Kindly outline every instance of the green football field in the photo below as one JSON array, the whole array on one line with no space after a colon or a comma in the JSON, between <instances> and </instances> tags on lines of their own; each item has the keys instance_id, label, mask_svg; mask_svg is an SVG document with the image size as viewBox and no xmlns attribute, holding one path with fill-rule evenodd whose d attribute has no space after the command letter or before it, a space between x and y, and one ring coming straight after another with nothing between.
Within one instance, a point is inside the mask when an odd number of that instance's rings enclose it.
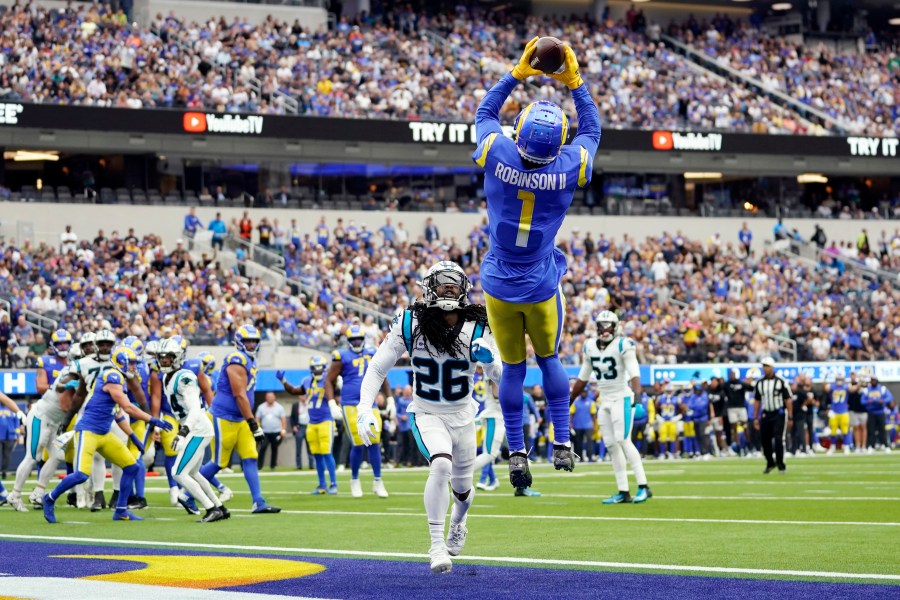
<instances>
[{"instance_id":1,"label":"green football field","mask_svg":"<svg viewBox=\"0 0 900 600\"><path fill-rule=\"evenodd\" d=\"M647 504L604 506L599 501L615 490L609 463L577 466L575 473L555 472L545 465L534 465L535 490L542 492L541 498L514 497L507 482L494 492L478 492L468 520L469 536L461 561L558 568L827 581L860 581L900 586L900 455L822 456L788 459L788 473L762 475L763 460L731 458L709 461L650 461L645 465L654 495ZM348 472L339 473L339 496L310 496L316 482L314 472L286 470L262 474L263 491L270 503L284 508L281 515L250 515L248 490L239 472L222 478L235 492L231 521L199 525L180 508L169 508L164 477L147 478L149 509L139 512L147 520L139 523L114 523L110 512L92 513L58 505L56 526L47 524L39 511L19 515L5 506L0 513L0 547L3 539L79 543L145 543L144 548L216 550L239 553L296 554L424 562L429 543L421 495L427 471L423 469L386 470L383 478L392 497L380 500L371 494L371 472L363 472L364 499L349 497ZM497 472L505 481L505 466L497 464Z\"/></svg>"}]
</instances>

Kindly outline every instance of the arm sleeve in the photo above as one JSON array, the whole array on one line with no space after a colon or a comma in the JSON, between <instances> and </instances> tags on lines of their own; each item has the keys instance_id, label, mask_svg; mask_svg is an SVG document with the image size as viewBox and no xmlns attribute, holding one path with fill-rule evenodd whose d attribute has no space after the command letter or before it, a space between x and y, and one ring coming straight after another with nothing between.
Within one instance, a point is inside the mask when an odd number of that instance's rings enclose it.
<instances>
[{"instance_id":1,"label":"arm sleeve","mask_svg":"<svg viewBox=\"0 0 900 600\"><path fill-rule=\"evenodd\" d=\"M508 72L486 94L478 106L475 117L476 131L476 138L480 143L489 133L496 133L502 135L502 130L499 119L499 113L505 101L519 81ZM599 129L599 112L597 122Z\"/></svg>"},{"instance_id":2,"label":"arm sleeve","mask_svg":"<svg viewBox=\"0 0 900 600\"><path fill-rule=\"evenodd\" d=\"M582 350L582 362L580 371L578 375L578 379L583 382L589 382L592 374L592 367L590 359L587 352L587 344L586 342Z\"/></svg>"},{"instance_id":3,"label":"arm sleeve","mask_svg":"<svg viewBox=\"0 0 900 600\"><path fill-rule=\"evenodd\" d=\"M405 353L406 349L401 332L401 327L399 323L395 323L387 337L378 348L367 369L360 388L360 408L374 406L375 399L380 390L388 372Z\"/></svg>"},{"instance_id":4,"label":"arm sleeve","mask_svg":"<svg viewBox=\"0 0 900 600\"><path fill-rule=\"evenodd\" d=\"M191 430L195 429L200 419L207 419L202 408L199 384L195 376L184 377L179 381L178 392L182 400L182 404L185 408L188 414L185 420L185 425Z\"/></svg>"},{"instance_id":5,"label":"arm sleeve","mask_svg":"<svg viewBox=\"0 0 900 600\"><path fill-rule=\"evenodd\" d=\"M600 141L601 129L599 111L591 96L586 83L571 91L578 117L578 125L577 134L572 142L572 146L581 146L589 153L592 162ZM508 76L514 80L511 75Z\"/></svg>"},{"instance_id":6,"label":"arm sleeve","mask_svg":"<svg viewBox=\"0 0 900 600\"><path fill-rule=\"evenodd\" d=\"M489 329L486 329L482 337L484 341L488 346L495 357L494 361L488 364L480 363L482 366L486 377L499 385L502 372L502 362L499 358L499 352L492 334Z\"/></svg>"},{"instance_id":7,"label":"arm sleeve","mask_svg":"<svg viewBox=\"0 0 900 600\"><path fill-rule=\"evenodd\" d=\"M636 351L634 347L631 347L624 352L623 357L626 371L629 381L635 377L640 377L640 367L636 355Z\"/></svg>"}]
</instances>

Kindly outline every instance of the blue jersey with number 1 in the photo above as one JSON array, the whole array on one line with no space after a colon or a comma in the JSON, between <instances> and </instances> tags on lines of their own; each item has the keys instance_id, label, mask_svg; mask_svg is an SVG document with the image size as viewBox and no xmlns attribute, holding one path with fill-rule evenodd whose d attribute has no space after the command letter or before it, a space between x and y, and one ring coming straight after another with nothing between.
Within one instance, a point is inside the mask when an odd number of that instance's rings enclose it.
<instances>
[{"instance_id":1,"label":"blue jersey with number 1","mask_svg":"<svg viewBox=\"0 0 900 600\"><path fill-rule=\"evenodd\" d=\"M360 390L365 372L375 352L371 347L365 347L362 352L358 353L350 349L334 350L332 357L333 361L341 362L342 387L340 392L341 406L358 406L360 401Z\"/></svg>"},{"instance_id":2,"label":"blue jersey with number 1","mask_svg":"<svg viewBox=\"0 0 900 600\"><path fill-rule=\"evenodd\" d=\"M555 295L560 280L567 270L565 256L555 246L555 239L577 188L585 188L590 182L594 155L599 143L601 130L598 111L585 84L571 92L579 118L578 134L571 143L563 146L557 158L550 163L533 169L526 168L514 142L503 135L499 120L499 109L519 81L507 73L485 96L476 113L477 146L472 158L485 172L484 186L488 212L490 248L481 268L483 289L490 295L501 300L520 303L541 302Z\"/></svg>"}]
</instances>

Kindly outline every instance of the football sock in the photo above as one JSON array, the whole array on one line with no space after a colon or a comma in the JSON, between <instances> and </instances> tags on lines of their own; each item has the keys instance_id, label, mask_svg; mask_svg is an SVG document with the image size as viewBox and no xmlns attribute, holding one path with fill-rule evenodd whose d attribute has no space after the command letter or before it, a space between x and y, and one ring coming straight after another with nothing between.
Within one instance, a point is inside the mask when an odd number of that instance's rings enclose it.
<instances>
[{"instance_id":1,"label":"football sock","mask_svg":"<svg viewBox=\"0 0 900 600\"><path fill-rule=\"evenodd\" d=\"M602 440L599 445L599 448L597 453L601 461L604 460L607 454L608 450L604 442Z\"/></svg>"},{"instance_id":2,"label":"football sock","mask_svg":"<svg viewBox=\"0 0 900 600\"><path fill-rule=\"evenodd\" d=\"M570 416L569 394L570 390L568 376L558 356L555 354L549 357L537 357L536 360L542 374L544 391L546 395L548 408L554 428L554 443L570 446L569 420Z\"/></svg>"},{"instance_id":3,"label":"football sock","mask_svg":"<svg viewBox=\"0 0 900 600\"><path fill-rule=\"evenodd\" d=\"M242 468L244 476L250 490L253 502L259 504L265 504L265 501L261 494L260 484L257 463L257 459L254 458L242 459Z\"/></svg>"},{"instance_id":4,"label":"football sock","mask_svg":"<svg viewBox=\"0 0 900 600\"><path fill-rule=\"evenodd\" d=\"M526 372L526 366L524 362L512 364L504 362L499 387L499 399L507 430L508 445L511 452L524 451L525 447L524 434L522 425L523 417L523 404L524 400L523 389Z\"/></svg>"},{"instance_id":5,"label":"football sock","mask_svg":"<svg viewBox=\"0 0 900 600\"><path fill-rule=\"evenodd\" d=\"M113 487L114 490L121 490L122 469L115 465L113 465L111 471ZM96 469L97 465L95 464L95 470L92 474L92 480L96 488L97 481L96 476ZM130 494L130 489L125 492ZM105 464L104 469L105 471Z\"/></svg>"},{"instance_id":6,"label":"football sock","mask_svg":"<svg viewBox=\"0 0 900 600\"><path fill-rule=\"evenodd\" d=\"M431 464L429 475L425 485L424 496L424 502L432 543L439 541L443 544L444 534L444 528L447 511L449 507L450 499L447 491L451 476L451 461L447 458L442 456L434 459Z\"/></svg>"},{"instance_id":7,"label":"football sock","mask_svg":"<svg viewBox=\"0 0 900 600\"><path fill-rule=\"evenodd\" d=\"M145 494L145 484L146 470L142 462L137 462L138 470L135 477L134 487L136 496L143 498Z\"/></svg>"},{"instance_id":8,"label":"football sock","mask_svg":"<svg viewBox=\"0 0 900 600\"><path fill-rule=\"evenodd\" d=\"M137 464L133 464L122 469L122 478L120 484L120 493L117 502L116 511L125 511L128 505L129 493L132 488L138 469Z\"/></svg>"},{"instance_id":9,"label":"football sock","mask_svg":"<svg viewBox=\"0 0 900 600\"><path fill-rule=\"evenodd\" d=\"M381 444L373 444L368 447L368 460L373 472L373 476L378 480L381 476L382 459L381 450Z\"/></svg>"},{"instance_id":10,"label":"football sock","mask_svg":"<svg viewBox=\"0 0 900 600\"><path fill-rule=\"evenodd\" d=\"M642 462L640 453L630 439L626 439L622 444L625 456L635 475L636 482L640 485L647 485L647 480Z\"/></svg>"},{"instance_id":11,"label":"football sock","mask_svg":"<svg viewBox=\"0 0 900 600\"><path fill-rule=\"evenodd\" d=\"M319 485L320 488L325 488L326 484L325 479L325 464L324 455L318 454L314 455L315 465L317 473Z\"/></svg>"},{"instance_id":12,"label":"football sock","mask_svg":"<svg viewBox=\"0 0 900 600\"><path fill-rule=\"evenodd\" d=\"M175 465L176 460L177 456L165 456L165 469L166 475L168 479L169 488L177 486L177 482L175 480L172 472Z\"/></svg>"},{"instance_id":13,"label":"football sock","mask_svg":"<svg viewBox=\"0 0 900 600\"><path fill-rule=\"evenodd\" d=\"M611 457L612 465L617 485L618 491L628 491L628 485L626 459L620 444L614 443L608 447L608 451Z\"/></svg>"},{"instance_id":14,"label":"football sock","mask_svg":"<svg viewBox=\"0 0 900 600\"><path fill-rule=\"evenodd\" d=\"M60 482L49 494L51 500L55 502L58 498L76 486L83 483L88 480L89 476L79 471L70 474L63 478Z\"/></svg>"},{"instance_id":15,"label":"football sock","mask_svg":"<svg viewBox=\"0 0 900 600\"><path fill-rule=\"evenodd\" d=\"M844 436L843 443L844 441L844 447L849 448L852 443L852 434L847 432Z\"/></svg>"},{"instance_id":16,"label":"football sock","mask_svg":"<svg viewBox=\"0 0 900 600\"><path fill-rule=\"evenodd\" d=\"M336 485L336 463L333 454L329 453L330 454L323 455L324 459L324 463L329 475L330 481L332 485Z\"/></svg>"},{"instance_id":17,"label":"football sock","mask_svg":"<svg viewBox=\"0 0 900 600\"><path fill-rule=\"evenodd\" d=\"M220 485L215 482L216 480L215 475L219 472L220 468L215 462L210 461L201 467L200 472L205 478L218 488L221 489Z\"/></svg>"},{"instance_id":18,"label":"football sock","mask_svg":"<svg viewBox=\"0 0 900 600\"><path fill-rule=\"evenodd\" d=\"M453 488L453 504L451 512L451 525L457 524L465 522L467 513L472 503L475 493L474 488L470 487L466 491L459 493Z\"/></svg>"},{"instance_id":19,"label":"football sock","mask_svg":"<svg viewBox=\"0 0 900 600\"><path fill-rule=\"evenodd\" d=\"M493 462L486 467L488 474L488 481L490 485L496 484L497 480L494 469Z\"/></svg>"},{"instance_id":20,"label":"football sock","mask_svg":"<svg viewBox=\"0 0 900 600\"><path fill-rule=\"evenodd\" d=\"M364 446L360 445L358 446L354 445L350 450L350 456L351 478L354 479L359 479L359 472L363 459Z\"/></svg>"}]
</instances>

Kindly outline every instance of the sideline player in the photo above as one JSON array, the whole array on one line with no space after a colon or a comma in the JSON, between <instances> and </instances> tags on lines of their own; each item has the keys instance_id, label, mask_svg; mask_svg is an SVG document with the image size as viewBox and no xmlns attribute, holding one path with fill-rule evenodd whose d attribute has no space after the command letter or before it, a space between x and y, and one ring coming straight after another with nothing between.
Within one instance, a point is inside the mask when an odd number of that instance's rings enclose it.
<instances>
[{"instance_id":1,"label":"sideline player","mask_svg":"<svg viewBox=\"0 0 900 600\"><path fill-rule=\"evenodd\" d=\"M124 444L110 430L114 419L120 420L120 426L142 452L142 444L131 430L124 416L115 417L117 406L128 415L142 420L162 429L167 429L172 426L151 416L130 403L124 390L130 374L134 374L138 360L132 349L122 346L112 352L109 365L102 372L92 386L90 396L84 405L85 409L75 428L77 453L74 473L67 476L48 494L43 497L43 508L45 519L50 523L56 523L54 503L64 493L73 487L86 481L90 477L94 454L98 453L123 469L122 486L125 490L130 489L138 468L134 457ZM127 493L119 496L113 520L143 520L127 511Z\"/></svg>"},{"instance_id":2,"label":"sideline player","mask_svg":"<svg viewBox=\"0 0 900 600\"><path fill-rule=\"evenodd\" d=\"M476 399L483 402L484 408L477 416L481 421L484 428L484 436L482 444L482 453L477 456L474 463L473 472L480 475L480 481L476 484L476 488L485 491L493 491L499 486L493 468L493 463L500 457L502 446L506 433L502 412L496 392L497 386L494 382L483 380L475 384L474 392Z\"/></svg>"},{"instance_id":3,"label":"sideline player","mask_svg":"<svg viewBox=\"0 0 900 600\"><path fill-rule=\"evenodd\" d=\"M306 437L310 451L314 458L318 477L318 486L311 494L337 494L336 467L332 449L335 432L334 422L343 418L341 411L336 402L324 402L325 392L323 379L326 367L325 360L320 356L314 356L309 363L310 375L303 379L299 386L295 386L286 381L282 370L276 371L276 378L280 381L287 392L300 397L300 401L304 402L308 405L309 421L306 431ZM331 484L326 488L325 470L327 469Z\"/></svg>"},{"instance_id":4,"label":"sideline player","mask_svg":"<svg viewBox=\"0 0 900 600\"><path fill-rule=\"evenodd\" d=\"M559 284L567 269L566 258L554 243L576 188L585 188L591 180L593 159L601 136L599 113L578 71L578 61L570 47L566 47L564 72L550 76L570 87L578 116L578 134L570 145L565 145L569 120L558 105L543 101L531 103L517 116L514 126L515 142L503 136L498 112L514 88L528 77L542 73L529 66L538 38L529 41L518 64L486 93L476 112L477 147L472 158L484 170L490 239L490 248L480 268L488 316L503 364L499 396L507 431L510 481L514 488L528 488L532 481L522 427L522 393L526 372L526 332L529 336L542 374L549 414L555 430L553 461L555 469L574 470L574 461L569 435L569 380L557 353L564 321L565 301Z\"/></svg>"},{"instance_id":5,"label":"sideline player","mask_svg":"<svg viewBox=\"0 0 900 600\"><path fill-rule=\"evenodd\" d=\"M837 373L834 383L826 383L825 391L830 398L830 404L828 412L829 426L831 433L831 438L829 448L826 454L830 455L834 453L839 439L842 441L843 454L849 454L852 441L852 432L850 426L850 418L848 402L848 387L843 373Z\"/></svg>"},{"instance_id":6,"label":"sideline player","mask_svg":"<svg viewBox=\"0 0 900 600\"><path fill-rule=\"evenodd\" d=\"M433 573L446 573L452 570L452 557L460 553L466 541L466 516L474 496L473 477L476 448L475 415L478 407L472 396L474 368L480 362L488 379L496 382L500 377L501 366L494 360L493 341L484 307L467 303L471 285L464 271L455 262L443 261L431 267L420 284L424 298L394 318L390 332L375 354L362 383L358 415L358 432L364 444L373 444L376 436L376 418L372 409L376 396L388 373L404 353L409 353L414 375L414 398L409 408L412 432L420 451L431 465L424 492L424 501L431 539L430 566ZM450 502L447 485L452 489L453 505L446 544L444 540L445 519Z\"/></svg>"},{"instance_id":7,"label":"sideline player","mask_svg":"<svg viewBox=\"0 0 900 600\"><path fill-rule=\"evenodd\" d=\"M357 407L360 401L360 388L365 373L375 352L373 348L365 346L365 336L361 327L355 324L347 329L346 334L350 349L333 350L332 361L325 377L325 390L328 406L335 400L335 388L338 376L342 377L342 384L340 396L340 405L343 411L345 430L351 443L350 456L351 476L350 487L351 497L362 497L363 493L359 477L359 472L363 459L364 444L357 431ZM372 469L374 478L373 491L378 497L387 498L388 494L381 478L381 415L376 411L377 431L368 448L368 461ZM387 382L383 381L382 388L388 408L395 405Z\"/></svg>"},{"instance_id":8,"label":"sideline player","mask_svg":"<svg viewBox=\"0 0 900 600\"><path fill-rule=\"evenodd\" d=\"M571 392L571 398L573 402L581 393L592 374L596 377L600 400L598 419L602 437L610 455L618 489L617 493L603 501L604 505L630 502L641 503L653 496L648 485L640 454L631 439L631 430L634 418L634 406L639 403L642 392L635 342L629 338L617 336L618 317L610 311L603 311L598 315L597 324L598 337L587 339L584 345L581 370ZM638 485L638 493L632 498L629 491L626 460L631 467Z\"/></svg>"},{"instance_id":9,"label":"sideline player","mask_svg":"<svg viewBox=\"0 0 900 600\"><path fill-rule=\"evenodd\" d=\"M252 514L279 513L282 509L267 504L261 492L257 462L259 440L264 436L254 416L251 399L255 390L257 373L256 356L261 338L258 330L253 325L243 325L235 332L234 341L235 349L225 359L216 384L216 392L212 407L215 441L213 459L201 468L201 473L210 482L221 469L227 467L232 453L236 448L241 459L242 469L252 496Z\"/></svg>"},{"instance_id":10,"label":"sideline player","mask_svg":"<svg viewBox=\"0 0 900 600\"><path fill-rule=\"evenodd\" d=\"M213 429L204 404L197 375L190 370L182 368L184 357L182 345L178 339L170 338L160 344L157 360L165 393L179 426L176 436L170 445L177 451L174 476L177 482L207 510L200 522L212 522L229 518L230 514L222 504L209 481L199 473L204 453L213 436Z\"/></svg>"}]
</instances>

